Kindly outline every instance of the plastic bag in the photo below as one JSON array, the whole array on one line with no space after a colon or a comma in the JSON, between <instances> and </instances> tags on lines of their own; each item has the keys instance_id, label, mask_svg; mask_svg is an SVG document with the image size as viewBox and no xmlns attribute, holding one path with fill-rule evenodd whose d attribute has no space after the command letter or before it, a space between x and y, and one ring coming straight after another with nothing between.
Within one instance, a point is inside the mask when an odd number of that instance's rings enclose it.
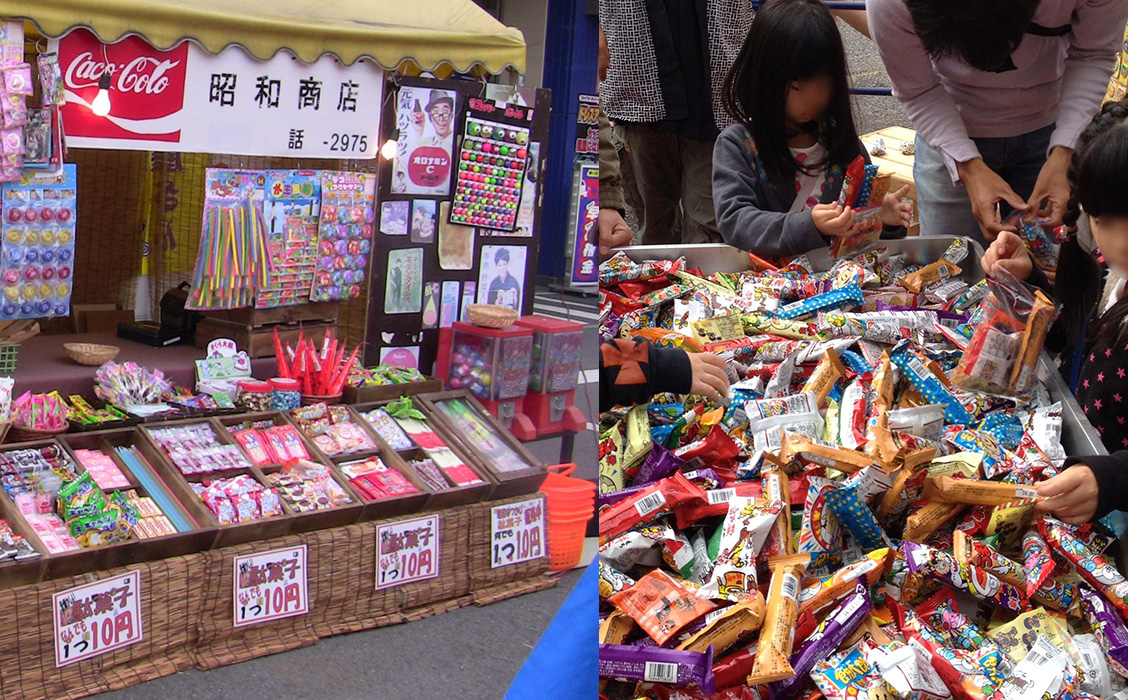
<instances>
[{"instance_id":1,"label":"plastic bag","mask_svg":"<svg viewBox=\"0 0 1128 700\"><path fill-rule=\"evenodd\" d=\"M1041 292L1018 280L1000 267L988 282L990 293L981 306L982 316L952 377L953 383L960 387L986 393L1014 396L1028 393L1034 384L1036 365L1049 327L1058 316L1060 307Z\"/></svg>"}]
</instances>

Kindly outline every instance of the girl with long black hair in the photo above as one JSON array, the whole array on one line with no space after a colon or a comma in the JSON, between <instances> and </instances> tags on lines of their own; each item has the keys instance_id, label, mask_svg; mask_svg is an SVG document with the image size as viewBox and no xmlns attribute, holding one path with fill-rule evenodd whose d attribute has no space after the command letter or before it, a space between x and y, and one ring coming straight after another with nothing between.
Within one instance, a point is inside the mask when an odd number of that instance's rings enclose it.
<instances>
[{"instance_id":1,"label":"girl with long black hair","mask_svg":"<svg viewBox=\"0 0 1128 700\"><path fill-rule=\"evenodd\" d=\"M713 193L718 225L726 243L766 257L791 256L826 247L834 237L847 237L857 232L854 212L835 203L841 191L845 169L858 155L869 157L856 132L848 91L847 65L841 36L829 11L819 0L769 0L753 20L751 30L723 85L722 106L737 123L722 132L714 148ZM903 237L911 216L911 205L900 201L908 191L906 187L885 196L883 204L884 237Z\"/></svg>"},{"instance_id":2,"label":"girl with long black hair","mask_svg":"<svg viewBox=\"0 0 1128 700\"><path fill-rule=\"evenodd\" d=\"M1071 379L1077 399L1090 422L1096 427L1110 456L1070 456L1062 474L1039 485L1038 510L1053 513L1063 521L1076 524L1103 516L1112 510L1128 510L1128 294L1124 293L1128 270L1128 126L1128 101L1106 104L1081 135L1067 172L1072 194L1064 217L1065 229L1052 293L1064 306L1047 344L1056 339L1061 353L1064 373ZM1021 240L1013 233L1003 231L987 251L982 264L989 275L1000 267L1038 287L1052 288L1043 274L1034 266Z\"/></svg>"}]
</instances>

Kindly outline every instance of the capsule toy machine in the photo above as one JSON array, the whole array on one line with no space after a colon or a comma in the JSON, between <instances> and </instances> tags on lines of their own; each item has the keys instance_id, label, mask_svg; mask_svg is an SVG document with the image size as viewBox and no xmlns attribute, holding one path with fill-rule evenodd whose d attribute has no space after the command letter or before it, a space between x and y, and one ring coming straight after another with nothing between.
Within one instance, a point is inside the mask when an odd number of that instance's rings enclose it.
<instances>
[{"instance_id":1,"label":"capsule toy machine","mask_svg":"<svg viewBox=\"0 0 1128 700\"><path fill-rule=\"evenodd\" d=\"M573 404L582 364L583 325L575 322L534 315L519 318L515 324L534 331L528 393L524 402L524 412L532 421L539 437L565 432L578 432L584 429L587 422L583 412Z\"/></svg>"},{"instance_id":2,"label":"capsule toy machine","mask_svg":"<svg viewBox=\"0 0 1128 700\"><path fill-rule=\"evenodd\" d=\"M498 329L479 326L464 322L454 322L449 333L441 333L436 373L449 389L466 389L486 407L517 439L528 440L536 438L537 430L525 412L524 404L529 384L529 375L534 333L531 329L516 325Z\"/></svg>"}]
</instances>

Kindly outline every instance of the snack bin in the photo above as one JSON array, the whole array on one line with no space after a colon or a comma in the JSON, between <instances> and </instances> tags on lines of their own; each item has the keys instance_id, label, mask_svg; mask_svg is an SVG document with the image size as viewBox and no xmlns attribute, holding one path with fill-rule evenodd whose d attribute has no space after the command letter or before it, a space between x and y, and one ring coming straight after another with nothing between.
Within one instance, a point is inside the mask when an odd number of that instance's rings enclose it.
<instances>
[{"instance_id":1,"label":"snack bin","mask_svg":"<svg viewBox=\"0 0 1128 700\"><path fill-rule=\"evenodd\" d=\"M359 521L364 502L348 483L332 462L323 458L300 430L293 426L309 456L309 460L329 467L333 479L349 497L352 503L337 507L315 510L294 514L290 534L300 533L320 529L354 524ZM229 428L241 425L246 422L269 424L277 426L292 425L282 412L266 412L221 417L214 420L231 435ZM256 465L264 476L281 471L283 463ZM250 456L244 448L244 452L250 460Z\"/></svg>"},{"instance_id":2,"label":"snack bin","mask_svg":"<svg viewBox=\"0 0 1128 700\"><path fill-rule=\"evenodd\" d=\"M454 322L449 334L440 334L440 345L435 375L443 379L446 387L455 390L466 390L481 402L498 421L521 440L534 439L538 431L525 412L524 404L529 382L529 369L533 345L533 330L518 326L510 326L502 329L486 328L463 322Z\"/></svg>"},{"instance_id":3,"label":"snack bin","mask_svg":"<svg viewBox=\"0 0 1128 700\"><path fill-rule=\"evenodd\" d=\"M583 324L541 316L533 315L518 319L516 325L533 330L534 335L529 381L529 391L525 399L524 412L533 421L538 438L566 431L579 432L585 428L587 421L582 411L574 403L574 395L582 368Z\"/></svg>"},{"instance_id":4,"label":"snack bin","mask_svg":"<svg viewBox=\"0 0 1128 700\"><path fill-rule=\"evenodd\" d=\"M509 431L467 390L459 390L422 395L418 396L418 404L431 419L445 426L447 435L454 437L462 447L474 460L479 472L487 473L499 483L490 498L497 499L533 493L539 490L547 475L546 467L530 453L513 434Z\"/></svg>"},{"instance_id":5,"label":"snack bin","mask_svg":"<svg viewBox=\"0 0 1128 700\"><path fill-rule=\"evenodd\" d=\"M497 487L497 482L489 472L479 467L477 461L462 446L457 437L450 434L446 425L430 416L418 400L413 398L412 405L427 416L425 422L465 464L469 466L483 483L463 486L454 485L450 488L442 491L434 491L422 486L430 495L426 503L426 510L437 510L476 503L492 498ZM428 456L424 450L417 445L410 449L397 451L370 426L364 416L368 412L386 405L391 402L384 401L357 405L352 407L356 415L376 438L383 454L393 455L395 460L402 466L401 471L405 473L411 481L420 487L419 478L412 474L407 462L411 460L423 459Z\"/></svg>"}]
</instances>

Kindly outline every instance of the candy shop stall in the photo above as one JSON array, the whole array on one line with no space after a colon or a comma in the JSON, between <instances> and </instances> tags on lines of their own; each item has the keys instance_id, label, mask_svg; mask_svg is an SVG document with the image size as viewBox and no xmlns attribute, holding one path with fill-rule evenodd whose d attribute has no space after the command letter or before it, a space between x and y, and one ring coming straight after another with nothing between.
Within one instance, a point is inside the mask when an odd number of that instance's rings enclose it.
<instances>
[{"instance_id":1,"label":"candy shop stall","mask_svg":"<svg viewBox=\"0 0 1128 700\"><path fill-rule=\"evenodd\" d=\"M604 699L957 698L965 700L1123 697L1128 679L1128 587L1119 537L1125 529L1120 512L1078 527L1035 510L1037 484L1061 471L1066 456L1107 453L1042 346L1058 309L1044 294L1013 279L984 279L978 245L961 237L883 241L862 254L833 258L821 251L777 264L720 244L623 249L601 266L601 340L640 337L658 345L720 355L733 383L723 404L697 396L662 395L603 413L600 425L600 680Z\"/></svg>"}]
</instances>

